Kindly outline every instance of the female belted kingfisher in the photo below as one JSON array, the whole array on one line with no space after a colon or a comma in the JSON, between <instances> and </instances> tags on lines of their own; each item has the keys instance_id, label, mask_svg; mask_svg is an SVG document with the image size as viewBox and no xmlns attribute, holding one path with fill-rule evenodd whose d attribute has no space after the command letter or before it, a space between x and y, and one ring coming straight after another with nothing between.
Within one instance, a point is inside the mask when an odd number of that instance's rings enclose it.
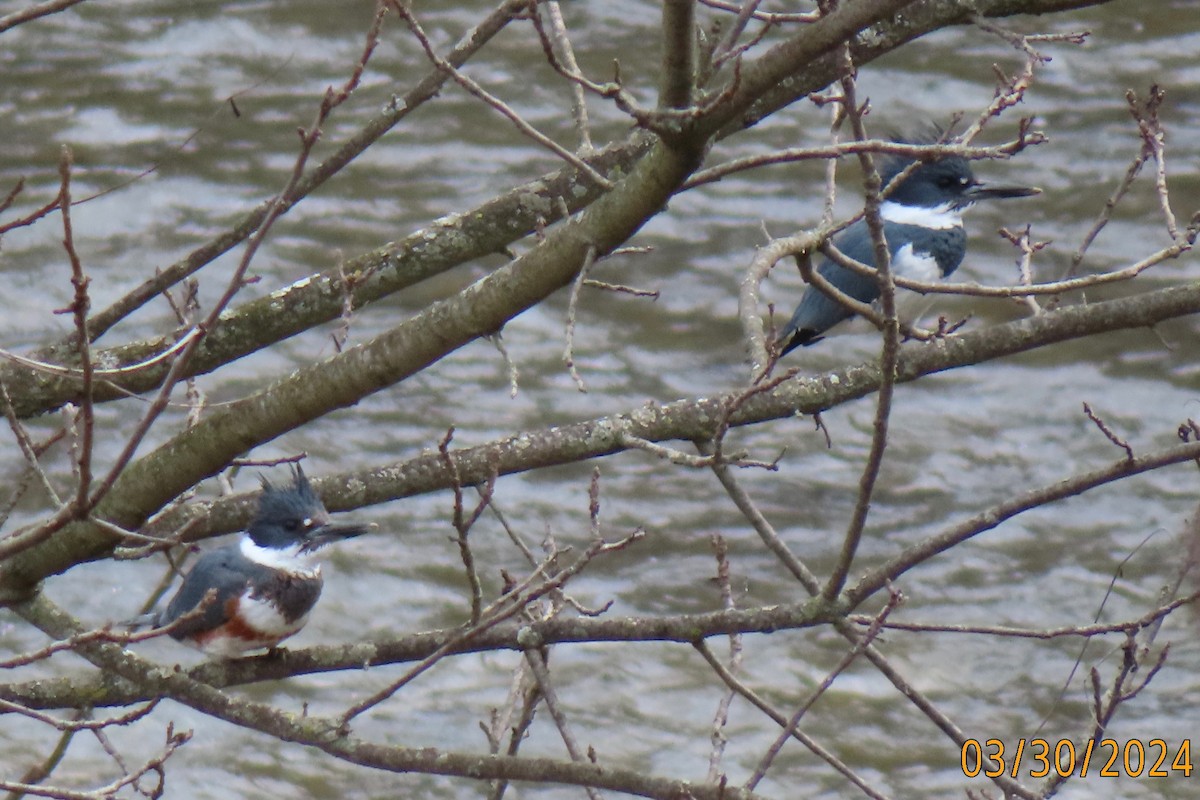
<instances>
[{"instance_id":1,"label":"female belted kingfisher","mask_svg":"<svg viewBox=\"0 0 1200 800\"><path fill-rule=\"evenodd\" d=\"M880 213L895 275L926 282L947 277L962 263L966 249L966 236L962 224L962 211L982 199L1026 197L1040 193L1040 189L1014 186L987 186L976 180L967 160L959 156L945 156L919 165L897 185L881 205ZM850 310L814 286L809 286L790 320L775 341L781 355L801 345L813 345L834 325L855 315ZM827 260L816 271L843 293L867 304L875 303L881 294L876 278L858 274ZM865 220L857 221L834 239L835 246L850 259L874 267L874 246ZM885 187L915 160L902 157L889 157L881 163L880 176Z\"/></svg>"},{"instance_id":2,"label":"female belted kingfisher","mask_svg":"<svg viewBox=\"0 0 1200 800\"><path fill-rule=\"evenodd\" d=\"M293 485L278 489L264 478L256 517L238 542L204 554L189 572L165 611L131 621L132 626L151 623L156 627L168 625L193 610L196 614L171 631L171 637L211 654L228 659L253 649L272 648L302 629L321 592L323 581L314 552L331 542L360 535L375 526L355 523L334 523L300 467L295 466Z\"/></svg>"}]
</instances>

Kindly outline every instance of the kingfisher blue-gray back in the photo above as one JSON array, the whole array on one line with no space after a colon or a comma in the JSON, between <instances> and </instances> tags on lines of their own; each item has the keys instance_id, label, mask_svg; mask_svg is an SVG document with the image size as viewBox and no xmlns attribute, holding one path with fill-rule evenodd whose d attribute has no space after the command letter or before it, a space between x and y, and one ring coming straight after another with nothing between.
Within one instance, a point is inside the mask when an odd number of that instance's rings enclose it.
<instances>
[{"instance_id":1,"label":"kingfisher blue-gray back","mask_svg":"<svg viewBox=\"0 0 1200 800\"><path fill-rule=\"evenodd\" d=\"M925 282L944 279L960 266L966 251L966 236L962 223L962 212L981 199L1026 197L1040 193L1040 189L1017 186L988 186L976 180L967 158L949 155L921 163L899 182L881 204L880 215L894 275ZM815 344L831 327L854 316L848 308L813 285L808 287L793 315L775 341L781 355L801 345ZM882 293L875 277L859 274L826 259L817 267L817 272L841 292L865 304L875 304ZM834 245L847 257L874 268L874 245L865 219L856 222L834 238ZM916 160L894 156L881 159L880 176L885 187Z\"/></svg>"},{"instance_id":2,"label":"kingfisher blue-gray back","mask_svg":"<svg viewBox=\"0 0 1200 800\"><path fill-rule=\"evenodd\" d=\"M295 466L291 485L277 488L264 477L256 516L238 542L206 553L199 558L164 611L149 617L156 627L168 625L193 611L197 613L171 630L171 637L210 654L229 659L255 649L271 649L303 628L322 591L323 579L315 553L327 544L363 534L374 526L352 522L334 522L313 490L301 467Z\"/></svg>"}]
</instances>

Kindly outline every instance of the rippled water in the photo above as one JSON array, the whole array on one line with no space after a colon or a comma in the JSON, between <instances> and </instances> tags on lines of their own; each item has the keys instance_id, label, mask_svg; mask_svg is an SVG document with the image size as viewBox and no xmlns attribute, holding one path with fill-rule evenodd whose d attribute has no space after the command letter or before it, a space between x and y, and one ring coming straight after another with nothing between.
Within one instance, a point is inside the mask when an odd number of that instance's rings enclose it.
<instances>
[{"instance_id":1,"label":"rippled water","mask_svg":"<svg viewBox=\"0 0 1200 800\"><path fill-rule=\"evenodd\" d=\"M295 127L310 123L319 91L342 77L359 52L370 5L158 2L89 5L0 34L0 194L25 175L28 204L54 196L59 144L74 147L76 197L117 186L157 164L153 173L74 211L78 247L93 277L96 308L183 255L282 185L295 151ZM452 424L458 445L740 386L747 374L736 316L736 288L763 231L782 236L821 217L821 167L788 165L744 173L680 196L632 242L654 252L610 260L597 277L662 291L658 301L586 292L577 323L578 359L589 393L576 393L561 362L565 292L511 322L503 337L520 373L520 393L510 399L506 371L490 343L473 342L417 377L256 451L263 458L307 450L315 474L392 462L434 446ZM889 449L858 566L863 569L1012 494L1108 463L1119 454L1080 413L1086 401L1141 452L1171 444L1182 419L1200 416L1197 321L1184 320L939 375L898 391ZM1020 113L1037 116L1051 140L1010 162L980 165L984 179L1041 185L1041 198L974 210L966 278L1011 283L1013 252L993 231L1032 222L1035 238L1054 241L1038 262L1042 275L1058 274L1139 146L1122 93L1163 84L1176 212L1185 219L1200 202L1200 17L1193 2L1124 1L1059 17L1010 21L1019 30L1093 31L1086 46L1055 45ZM1049 626L1090 622L1114 572L1130 556L1103 618L1134 618L1150 608L1177 563L1175 535L1197 502L1195 470L1178 466L1024 515L906 576L904 620ZM258 295L417 229L554 168L555 160L463 92L449 88L281 222L255 262ZM728 539L739 605L795 601L799 589L761 546L709 473L672 469L637 452L601 460L605 533L647 529L644 544L595 565L574 587L581 600L624 614L696 612L717 608L709 535ZM674 776L703 776L720 685L688 646L560 646L553 665L579 734L605 759ZM462 621L465 592L444 493L360 511L384 532L331 553L323 604L294 646L447 626ZM1064 701L1055 700L1078 654L1078 644L891 633L884 648L901 670L972 735L1016 740L1050 713L1049 737L1079 732L1088 716L1082 670ZM787 449L778 471L739 474L784 538L817 571L830 567L851 512L875 407L869 398L824 413L833 448L804 420L765 424L731 437L762 459ZM197 733L170 764L169 797L224 798L298 793L314 797L479 796L468 783L363 771L169 705L154 715ZM813 709L805 728L895 797L962 796L955 749L867 666L854 666ZM862 70L874 129L903 128L980 108L992 98L992 63L1013 71L1019 60L997 37L964 26L932 35ZM452 658L360 725L359 733L394 743L480 750L483 710L503 702L516 654ZM3 347L19 349L65 333L71 289L55 223L8 233L0 257ZM1195 733L1200 661L1194 625L1180 614L1164 630L1172 655L1147 694L1125 708L1110 734L1177 742ZM615 53L633 85L651 85L656 66L645 38L658 4L627 1L564 4L584 68L606 76ZM496 501L531 541L550 529L565 544L586 542L588 464L501 479ZM563 92L531 58L525 27L504 33L472 73L547 133L573 143ZM747 638L745 679L785 709L839 661L844 643L823 630ZM393 23L355 98L327 128L319 159L427 69L420 51ZM73 607L88 596L92 623L128 614L143 598L128 587L157 582L159 565L102 563L81 567L49 582L50 596ZM1168 242L1145 176L1092 249L1091 269L1123 265ZM214 401L236 398L332 352L327 330L303 335L200 383ZM247 696L322 713L389 682L396 669L317 676L244 689ZM711 161L821 140L827 118L802 103L715 147ZM359 342L472 280L481 270L467 265L359 313L352 337ZM840 777L807 753L788 749L761 789L771 796L855 797ZM746 705L734 705L726 766L735 780L748 773L774 734ZM1092 780L1070 784L1062 797L1194 797L1192 781ZM6 776L49 750L50 732L24 720L0 716L0 759ZM796 354L793 364L815 372L873 358L876 345L865 336L839 338ZM492 592L499 568L522 568L497 523L486 517L473 537ZM419 10L436 44L445 47L488 6L466 2ZM976 327L1022 315L1011 302L942 300L939 312L974 315ZM98 744L79 736L58 778L79 780L110 765ZM1194 254L1139 277L1138 291L1200 279ZM165 329L171 321L160 304L109 335L113 343ZM800 277L777 269L765 293L782 310L799 298ZM113 731L113 742L132 751L157 745L161 725ZM624 136L625 119L599 104L592 112L597 142ZM37 641L0 611L0 644L17 650ZM549 727L536 729L524 752L559 756L562 747ZM211 303L234 262L228 255L202 283L202 300ZM141 410L126 405L101 412L107 430L126 428ZM143 647L154 658L192 663L193 655L166 641ZM1095 645L1084 660L1108 672L1120 656ZM839 209L852 213L858 196L847 167ZM238 117L224 100L237 92Z\"/></svg>"}]
</instances>

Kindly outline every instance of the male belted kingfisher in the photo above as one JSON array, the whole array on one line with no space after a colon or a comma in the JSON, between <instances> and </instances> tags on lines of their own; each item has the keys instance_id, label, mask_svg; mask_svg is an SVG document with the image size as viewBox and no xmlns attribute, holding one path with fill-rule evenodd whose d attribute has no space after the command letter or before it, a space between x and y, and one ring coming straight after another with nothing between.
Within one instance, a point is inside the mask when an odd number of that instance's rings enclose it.
<instances>
[{"instance_id":1,"label":"male belted kingfisher","mask_svg":"<svg viewBox=\"0 0 1200 800\"><path fill-rule=\"evenodd\" d=\"M879 208L894 275L927 282L948 277L962 262L966 249L966 238L961 219L962 211L982 199L1024 197L1040 193L1040 189L1014 186L987 186L976 180L966 158L950 155L920 164L890 192ZM781 355L801 345L813 345L832 326L855 315L850 310L812 285L808 287L793 315L776 339ZM843 293L867 304L875 303L881 295L876 278L858 274L827 260L816 271ZM834 244L845 256L869 266L874 266L874 246L865 219L851 225L834 239ZM882 161L879 174L885 187L915 159L891 156Z\"/></svg>"},{"instance_id":2,"label":"male belted kingfisher","mask_svg":"<svg viewBox=\"0 0 1200 800\"><path fill-rule=\"evenodd\" d=\"M185 621L169 633L176 639L213 655L229 659L250 650L272 648L302 629L321 592L323 583L320 566L314 562L315 551L334 541L361 535L374 526L355 523L334 523L300 467L295 466L293 484L280 489L264 479L256 517L238 542L204 554L189 572L165 611L139 618L131 623L165 626L202 606L196 617Z\"/></svg>"}]
</instances>

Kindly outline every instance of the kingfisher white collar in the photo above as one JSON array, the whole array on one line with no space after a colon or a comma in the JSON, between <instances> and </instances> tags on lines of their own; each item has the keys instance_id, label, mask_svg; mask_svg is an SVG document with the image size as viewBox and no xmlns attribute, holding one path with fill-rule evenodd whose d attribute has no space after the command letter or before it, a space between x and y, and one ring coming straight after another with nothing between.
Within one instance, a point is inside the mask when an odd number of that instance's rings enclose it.
<instances>
[{"instance_id":1,"label":"kingfisher white collar","mask_svg":"<svg viewBox=\"0 0 1200 800\"><path fill-rule=\"evenodd\" d=\"M945 230L962 226L962 209L957 207L951 202L932 207L910 206L886 200L880 205L880 216L882 220L893 223L917 226L930 229Z\"/></svg>"}]
</instances>

